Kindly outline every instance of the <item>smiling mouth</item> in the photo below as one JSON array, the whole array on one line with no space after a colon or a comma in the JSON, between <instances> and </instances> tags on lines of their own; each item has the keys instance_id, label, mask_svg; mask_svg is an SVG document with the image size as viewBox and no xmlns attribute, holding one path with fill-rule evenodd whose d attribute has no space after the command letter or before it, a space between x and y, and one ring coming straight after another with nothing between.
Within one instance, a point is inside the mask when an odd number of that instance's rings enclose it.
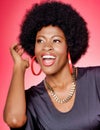
<instances>
[{"instance_id":1,"label":"smiling mouth","mask_svg":"<svg viewBox=\"0 0 100 130\"><path fill-rule=\"evenodd\" d=\"M43 61L43 65L46 66L52 66L55 62L56 57L52 55L43 55L42 57Z\"/></svg>"}]
</instances>

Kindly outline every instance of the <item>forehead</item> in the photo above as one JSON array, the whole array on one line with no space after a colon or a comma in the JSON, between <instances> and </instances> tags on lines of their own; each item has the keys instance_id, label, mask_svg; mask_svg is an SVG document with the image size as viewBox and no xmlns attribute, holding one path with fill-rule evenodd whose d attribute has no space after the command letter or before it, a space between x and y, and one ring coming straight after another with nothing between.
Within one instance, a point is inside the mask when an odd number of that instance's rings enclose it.
<instances>
[{"instance_id":1,"label":"forehead","mask_svg":"<svg viewBox=\"0 0 100 130\"><path fill-rule=\"evenodd\" d=\"M59 28L60 27L50 25L45 27L44 27L39 31L37 32L37 36L43 36L44 35L49 37L50 36L55 36L53 35L58 36L60 36L65 38L63 31Z\"/></svg>"}]
</instances>

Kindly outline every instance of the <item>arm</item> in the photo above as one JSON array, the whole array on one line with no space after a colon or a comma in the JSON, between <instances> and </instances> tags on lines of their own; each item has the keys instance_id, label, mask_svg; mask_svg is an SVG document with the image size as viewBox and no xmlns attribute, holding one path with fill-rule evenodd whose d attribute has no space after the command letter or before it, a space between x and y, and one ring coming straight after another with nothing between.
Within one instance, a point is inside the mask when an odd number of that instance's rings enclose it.
<instances>
[{"instance_id":1,"label":"arm","mask_svg":"<svg viewBox=\"0 0 100 130\"><path fill-rule=\"evenodd\" d=\"M26 104L25 97L24 82L24 78L25 72L27 67L29 67L29 63L28 60L25 60L21 57L23 53L23 50L21 46L19 45L15 45L10 48L10 50L11 54L14 61L14 64L12 77L9 90L8 93L8 94L4 110L4 120L10 127L15 128L23 126L25 123L27 118L26 115Z\"/></svg>"}]
</instances>

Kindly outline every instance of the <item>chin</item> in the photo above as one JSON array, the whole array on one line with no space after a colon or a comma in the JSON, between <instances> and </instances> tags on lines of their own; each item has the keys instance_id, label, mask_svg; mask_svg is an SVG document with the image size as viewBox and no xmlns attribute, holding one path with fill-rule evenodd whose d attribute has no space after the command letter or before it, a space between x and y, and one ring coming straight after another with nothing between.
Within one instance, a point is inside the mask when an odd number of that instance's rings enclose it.
<instances>
[{"instance_id":1,"label":"chin","mask_svg":"<svg viewBox=\"0 0 100 130\"><path fill-rule=\"evenodd\" d=\"M44 70L43 73L44 71L45 75L55 75L56 73L56 71L50 70Z\"/></svg>"}]
</instances>

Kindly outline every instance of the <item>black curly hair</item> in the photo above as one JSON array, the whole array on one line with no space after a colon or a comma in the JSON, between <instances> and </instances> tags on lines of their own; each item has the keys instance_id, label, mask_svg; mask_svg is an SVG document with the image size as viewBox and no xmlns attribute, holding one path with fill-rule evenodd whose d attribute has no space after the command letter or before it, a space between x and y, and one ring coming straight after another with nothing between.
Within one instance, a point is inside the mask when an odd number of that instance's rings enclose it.
<instances>
[{"instance_id":1,"label":"black curly hair","mask_svg":"<svg viewBox=\"0 0 100 130\"><path fill-rule=\"evenodd\" d=\"M40 4L36 4L32 6L31 10L30 10L26 13L24 21L22 22L21 31L19 36L19 40L22 46L25 50L30 56L34 56L34 52L36 36L37 33L42 27L50 25L59 27L64 33L66 38L69 51L71 56L72 62L74 64L76 63L81 56L83 54L86 52L88 45L88 30L86 25L87 25L85 21L75 9L73 9L71 5L60 2L54 1L48 1L50 2L45 2Z\"/></svg>"}]
</instances>

